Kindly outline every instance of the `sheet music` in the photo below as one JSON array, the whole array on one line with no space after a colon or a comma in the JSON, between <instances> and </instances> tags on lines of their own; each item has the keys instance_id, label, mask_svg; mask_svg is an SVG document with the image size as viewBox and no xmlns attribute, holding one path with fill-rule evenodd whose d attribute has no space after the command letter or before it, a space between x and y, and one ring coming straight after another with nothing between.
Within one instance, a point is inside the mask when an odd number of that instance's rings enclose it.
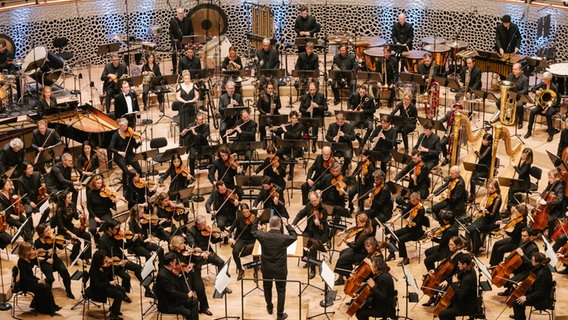
<instances>
[{"instance_id":1,"label":"sheet music","mask_svg":"<svg viewBox=\"0 0 568 320\"><path fill-rule=\"evenodd\" d=\"M415 279L407 268L404 265L402 266L404 274L406 278L407 283L409 284L414 291L416 293L420 292L416 283Z\"/></svg>"},{"instance_id":2,"label":"sheet music","mask_svg":"<svg viewBox=\"0 0 568 320\"><path fill-rule=\"evenodd\" d=\"M228 269L230 264L231 258L232 257L230 257L222 268L217 275L217 277L215 283L215 288L218 292L222 293L228 286L230 281L230 277L228 275Z\"/></svg>"},{"instance_id":3,"label":"sheet music","mask_svg":"<svg viewBox=\"0 0 568 320\"><path fill-rule=\"evenodd\" d=\"M474 258L475 263L476 261L477 266L479 269L485 276L489 281L492 281L492 277L490 272L488 270L484 264L475 257Z\"/></svg>"},{"instance_id":4,"label":"sheet music","mask_svg":"<svg viewBox=\"0 0 568 320\"><path fill-rule=\"evenodd\" d=\"M295 255L296 251L296 248L298 244L298 240L297 240L291 244L287 248L287 255Z\"/></svg>"},{"instance_id":5,"label":"sheet music","mask_svg":"<svg viewBox=\"0 0 568 320\"><path fill-rule=\"evenodd\" d=\"M550 258L550 262L549 265L554 269L558 261L556 254L552 248L552 247L550 244L542 234L543 243L544 241L546 248L546 249L545 253L546 257Z\"/></svg>"},{"instance_id":6,"label":"sheet music","mask_svg":"<svg viewBox=\"0 0 568 320\"><path fill-rule=\"evenodd\" d=\"M333 271L327 264L324 259L321 264L320 271L320 275L324 281L329 287L329 288L333 288L334 286L335 279L335 275Z\"/></svg>"}]
</instances>

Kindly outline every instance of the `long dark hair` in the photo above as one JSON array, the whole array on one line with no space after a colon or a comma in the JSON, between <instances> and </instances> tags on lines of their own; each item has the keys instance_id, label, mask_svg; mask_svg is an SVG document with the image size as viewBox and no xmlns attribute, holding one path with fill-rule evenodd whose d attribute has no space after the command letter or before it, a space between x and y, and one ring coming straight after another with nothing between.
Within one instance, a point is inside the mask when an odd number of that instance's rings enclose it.
<instances>
[{"instance_id":1,"label":"long dark hair","mask_svg":"<svg viewBox=\"0 0 568 320\"><path fill-rule=\"evenodd\" d=\"M104 257L105 259L106 254L105 250L101 249L98 249L93 255L91 262L91 269L96 269L94 270L101 268L104 262Z\"/></svg>"}]
</instances>

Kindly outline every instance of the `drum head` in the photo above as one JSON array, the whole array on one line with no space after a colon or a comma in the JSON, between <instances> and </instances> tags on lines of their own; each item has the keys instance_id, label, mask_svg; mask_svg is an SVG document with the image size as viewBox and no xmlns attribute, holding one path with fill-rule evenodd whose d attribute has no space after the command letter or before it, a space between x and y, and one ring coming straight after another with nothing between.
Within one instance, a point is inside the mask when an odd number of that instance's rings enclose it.
<instances>
[{"instance_id":1,"label":"drum head","mask_svg":"<svg viewBox=\"0 0 568 320\"><path fill-rule=\"evenodd\" d=\"M200 4L192 8L186 16L191 20L195 35L203 35L207 37L218 36L227 32L228 24L228 19L224 11L217 5L204 3L206 4Z\"/></svg>"},{"instance_id":2,"label":"drum head","mask_svg":"<svg viewBox=\"0 0 568 320\"><path fill-rule=\"evenodd\" d=\"M442 53L447 52L451 50L451 47L448 46L443 44L439 44L435 45L425 45L423 49L432 53L436 52L437 53Z\"/></svg>"},{"instance_id":3,"label":"drum head","mask_svg":"<svg viewBox=\"0 0 568 320\"><path fill-rule=\"evenodd\" d=\"M28 53L24 59L24 63L22 69L25 74L32 74L38 69L42 68L47 58L47 49L42 46L33 49Z\"/></svg>"},{"instance_id":4,"label":"drum head","mask_svg":"<svg viewBox=\"0 0 568 320\"><path fill-rule=\"evenodd\" d=\"M383 47L374 47L366 49L363 51L365 55L375 57L384 57L384 54Z\"/></svg>"}]
</instances>

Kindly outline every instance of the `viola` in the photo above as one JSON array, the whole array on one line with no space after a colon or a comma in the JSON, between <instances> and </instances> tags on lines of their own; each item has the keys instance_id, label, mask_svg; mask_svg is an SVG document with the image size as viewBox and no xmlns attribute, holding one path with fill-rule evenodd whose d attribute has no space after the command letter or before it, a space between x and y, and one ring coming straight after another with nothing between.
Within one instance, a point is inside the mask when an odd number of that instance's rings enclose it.
<instances>
[{"instance_id":1,"label":"viola","mask_svg":"<svg viewBox=\"0 0 568 320\"><path fill-rule=\"evenodd\" d=\"M120 266L122 263L122 262L119 257L115 257L109 258L111 257L106 257L104 258L103 267L108 267L112 265L116 266Z\"/></svg>"},{"instance_id":2,"label":"viola","mask_svg":"<svg viewBox=\"0 0 568 320\"><path fill-rule=\"evenodd\" d=\"M333 178L331 182L333 186L334 184L335 186L337 191L343 191L345 194L345 191L347 187L346 183L345 183L342 175L338 175L337 177Z\"/></svg>"},{"instance_id":3,"label":"viola","mask_svg":"<svg viewBox=\"0 0 568 320\"><path fill-rule=\"evenodd\" d=\"M323 163L323 167L326 169L327 169L335 162L334 158L330 157L329 159L324 161Z\"/></svg>"},{"instance_id":4,"label":"viola","mask_svg":"<svg viewBox=\"0 0 568 320\"><path fill-rule=\"evenodd\" d=\"M64 235L60 234L56 236L52 235L54 234L50 234L44 238L45 243L48 244L52 244L55 242L56 245L62 245L71 240L65 239Z\"/></svg>"},{"instance_id":5,"label":"viola","mask_svg":"<svg viewBox=\"0 0 568 320\"><path fill-rule=\"evenodd\" d=\"M439 234L440 234L446 230L450 227L451 227L451 224L447 224L434 230L429 236L422 240L422 242L426 242L431 239L435 237Z\"/></svg>"},{"instance_id":6,"label":"viola","mask_svg":"<svg viewBox=\"0 0 568 320\"><path fill-rule=\"evenodd\" d=\"M210 226L206 226L205 229L201 230L201 232L202 236L207 237L211 236L214 237L219 237L221 236L221 232L220 228L216 227L217 228L211 228Z\"/></svg>"},{"instance_id":7,"label":"viola","mask_svg":"<svg viewBox=\"0 0 568 320\"><path fill-rule=\"evenodd\" d=\"M413 207L408 218L407 219L407 225L409 228L413 227L414 220L418 214L419 210L422 208L422 204L420 203L417 204L417 205Z\"/></svg>"},{"instance_id":8,"label":"viola","mask_svg":"<svg viewBox=\"0 0 568 320\"><path fill-rule=\"evenodd\" d=\"M384 183L381 184L376 186L375 187L372 194L371 199L375 199L373 198L378 195L381 191L384 186Z\"/></svg>"},{"instance_id":9,"label":"viola","mask_svg":"<svg viewBox=\"0 0 568 320\"><path fill-rule=\"evenodd\" d=\"M310 212L310 215L315 217L313 218L316 219L320 220L323 219L323 212L319 211L317 207L313 207Z\"/></svg>"},{"instance_id":10,"label":"viola","mask_svg":"<svg viewBox=\"0 0 568 320\"><path fill-rule=\"evenodd\" d=\"M25 208L21 200L22 200L21 196L17 195L12 195L11 199L11 203L13 206L15 215L16 214L24 214L25 212Z\"/></svg>"},{"instance_id":11,"label":"viola","mask_svg":"<svg viewBox=\"0 0 568 320\"><path fill-rule=\"evenodd\" d=\"M364 163L362 164L361 169L361 176L364 177L366 176L369 171L369 167L371 164L372 163L368 160ZM363 178L362 180L362 184L365 184L365 182Z\"/></svg>"},{"instance_id":12,"label":"viola","mask_svg":"<svg viewBox=\"0 0 568 320\"><path fill-rule=\"evenodd\" d=\"M412 178L415 186L416 184L417 186L417 177L421 174L424 163L422 161L415 165L414 170L414 177Z\"/></svg>"},{"instance_id":13,"label":"viola","mask_svg":"<svg viewBox=\"0 0 568 320\"><path fill-rule=\"evenodd\" d=\"M224 160L224 165L234 170L238 170L236 169L240 166L239 163L230 156L229 156L227 160L225 162Z\"/></svg>"},{"instance_id":14,"label":"viola","mask_svg":"<svg viewBox=\"0 0 568 320\"><path fill-rule=\"evenodd\" d=\"M185 164L182 163L179 167L175 168L176 175L180 175L181 174L182 176L187 178L188 176L192 176L191 175Z\"/></svg>"},{"instance_id":15,"label":"viola","mask_svg":"<svg viewBox=\"0 0 568 320\"><path fill-rule=\"evenodd\" d=\"M182 206L173 204L170 200L169 204L163 209L166 210L168 212L183 213L185 210L186 209Z\"/></svg>"},{"instance_id":16,"label":"viola","mask_svg":"<svg viewBox=\"0 0 568 320\"><path fill-rule=\"evenodd\" d=\"M254 220L255 216L251 214L251 215L248 216L250 217L244 218L244 220L246 225L247 225L251 224Z\"/></svg>"},{"instance_id":17,"label":"viola","mask_svg":"<svg viewBox=\"0 0 568 320\"><path fill-rule=\"evenodd\" d=\"M48 190L45 184L44 179L42 176L41 181L41 185L38 189L38 195L37 197L38 203L43 201L47 199L48 197Z\"/></svg>"},{"instance_id":18,"label":"viola","mask_svg":"<svg viewBox=\"0 0 568 320\"><path fill-rule=\"evenodd\" d=\"M134 236L133 232L130 230L125 230L123 231L118 233L113 236L115 240L121 240L125 239L128 240L132 240Z\"/></svg>"},{"instance_id":19,"label":"viola","mask_svg":"<svg viewBox=\"0 0 568 320\"><path fill-rule=\"evenodd\" d=\"M192 248L188 248L186 247L181 253L181 255L186 256L194 255L196 256L200 256L203 252L203 250L202 249L198 247Z\"/></svg>"},{"instance_id":20,"label":"viola","mask_svg":"<svg viewBox=\"0 0 568 320\"><path fill-rule=\"evenodd\" d=\"M128 128L124 133L126 137L131 137L135 139L140 139L141 137L141 132L139 131L135 131L132 127L128 127Z\"/></svg>"},{"instance_id":21,"label":"viola","mask_svg":"<svg viewBox=\"0 0 568 320\"><path fill-rule=\"evenodd\" d=\"M80 218L79 217L80 224L79 229L82 233L83 232L87 229L88 226L87 223L87 219L86 215L82 214Z\"/></svg>"},{"instance_id":22,"label":"viola","mask_svg":"<svg viewBox=\"0 0 568 320\"><path fill-rule=\"evenodd\" d=\"M517 224L525 219L521 216L519 217L518 217L509 221L509 222L504 225L500 227L500 231L505 232L512 232Z\"/></svg>"},{"instance_id":23,"label":"viola","mask_svg":"<svg viewBox=\"0 0 568 320\"><path fill-rule=\"evenodd\" d=\"M144 214L143 218L140 221L141 224L145 225L151 222L152 226L156 226L157 225L159 221L159 217L157 215L153 214L152 215L148 214Z\"/></svg>"},{"instance_id":24,"label":"viola","mask_svg":"<svg viewBox=\"0 0 568 320\"><path fill-rule=\"evenodd\" d=\"M232 202L234 205L235 201L239 201L239 197L238 196L233 190L229 189L228 188L223 196L224 200L228 200Z\"/></svg>"}]
</instances>

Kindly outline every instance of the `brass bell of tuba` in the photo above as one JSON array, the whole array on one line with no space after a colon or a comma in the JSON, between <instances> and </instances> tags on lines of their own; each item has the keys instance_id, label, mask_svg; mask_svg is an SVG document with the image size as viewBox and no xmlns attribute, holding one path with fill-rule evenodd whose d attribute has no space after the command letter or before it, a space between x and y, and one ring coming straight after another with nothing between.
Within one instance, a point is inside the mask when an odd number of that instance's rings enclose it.
<instances>
[{"instance_id":1,"label":"brass bell of tuba","mask_svg":"<svg viewBox=\"0 0 568 320\"><path fill-rule=\"evenodd\" d=\"M508 126L513 125L515 121L516 111L516 101L510 101L509 96L508 98L507 90L514 87L515 85L513 82L504 80L506 81L500 81L499 84L501 94L500 105L500 120L502 124Z\"/></svg>"}]
</instances>

